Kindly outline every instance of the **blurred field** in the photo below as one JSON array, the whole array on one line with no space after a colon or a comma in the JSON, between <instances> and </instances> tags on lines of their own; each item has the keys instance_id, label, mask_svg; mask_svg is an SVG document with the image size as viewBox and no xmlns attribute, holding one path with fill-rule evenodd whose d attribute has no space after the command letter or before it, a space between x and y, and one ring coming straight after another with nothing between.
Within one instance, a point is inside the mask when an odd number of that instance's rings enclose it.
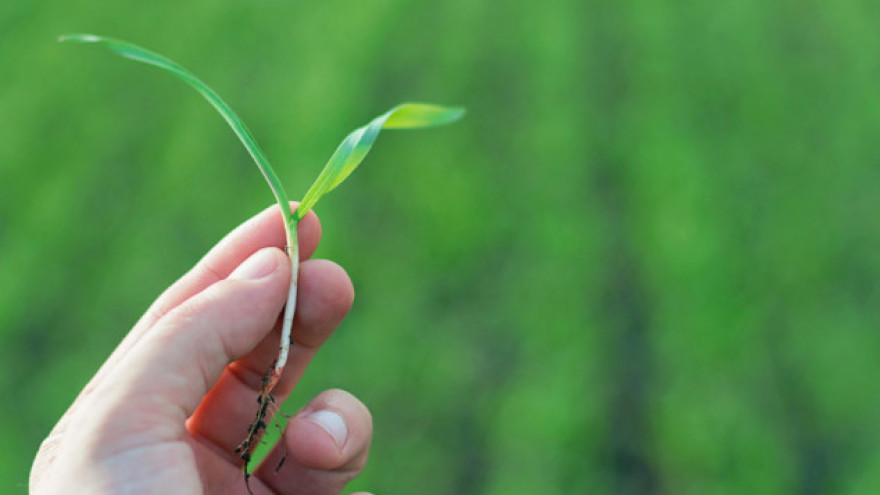
<instances>
[{"instance_id":1,"label":"blurred field","mask_svg":"<svg viewBox=\"0 0 880 495\"><path fill-rule=\"evenodd\" d=\"M29 466L41 439L149 303L225 233L272 202L267 188L230 131L206 103L169 75L115 57L98 48L55 44L61 32L93 32L127 39L165 53L209 82L247 121L295 198L302 194L344 134L401 100L464 104L470 112L464 121L438 131L383 134L361 170L317 207L325 229L319 254L346 266L359 291L353 312L316 360L286 410L293 411L322 389L341 386L358 395L374 412L376 431L370 465L353 487L388 494L880 493L880 221L880 36L880 6L871 2L686 2L659 7L653 2L350 1L44 2L0 3L0 383L6 398L0 410L0 492L25 493Z\"/></svg>"}]
</instances>

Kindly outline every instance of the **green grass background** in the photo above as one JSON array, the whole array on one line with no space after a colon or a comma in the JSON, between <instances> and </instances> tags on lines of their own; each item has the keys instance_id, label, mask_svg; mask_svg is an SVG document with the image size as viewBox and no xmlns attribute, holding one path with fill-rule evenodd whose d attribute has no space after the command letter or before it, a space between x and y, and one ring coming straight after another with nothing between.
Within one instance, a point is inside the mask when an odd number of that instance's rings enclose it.
<instances>
[{"instance_id":1,"label":"green grass background","mask_svg":"<svg viewBox=\"0 0 880 495\"><path fill-rule=\"evenodd\" d=\"M375 438L370 464L353 487L383 494L710 493L875 493L880 491L880 139L880 6L870 1L605 2L600 0L494 1L330 0L321 2L220 0L131 2L34 0L0 2L0 391L0 492L23 493L37 446L80 389L152 300L230 229L273 202L267 188L232 133L205 102L167 74L120 59L100 49L54 43L61 32L95 32L141 43L182 63L214 87L249 123L293 196L301 196L344 134L401 100L464 104L470 114L455 126L428 132L385 132L360 170L318 206L325 233L318 254L347 268L359 292L352 314L320 353L287 409L292 412L325 387L342 387L358 395L375 413Z\"/></svg>"}]
</instances>

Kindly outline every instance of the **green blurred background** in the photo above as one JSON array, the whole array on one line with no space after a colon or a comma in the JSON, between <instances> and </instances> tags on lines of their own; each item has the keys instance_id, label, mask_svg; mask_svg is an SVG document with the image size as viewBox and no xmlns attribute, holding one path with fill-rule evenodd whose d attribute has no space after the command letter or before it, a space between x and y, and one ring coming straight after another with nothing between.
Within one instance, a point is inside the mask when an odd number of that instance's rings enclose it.
<instances>
[{"instance_id":1,"label":"green blurred background","mask_svg":"<svg viewBox=\"0 0 880 495\"><path fill-rule=\"evenodd\" d=\"M493 2L486 0L173 1L125 2L0 2L0 383L6 398L0 408L0 492L22 494L38 443L149 303L225 233L271 203L270 193L232 133L201 97L167 74L117 58L102 49L54 43L61 32L93 32L127 39L169 55L210 83L249 123L293 196L301 196L344 134L401 100L462 104L470 111L463 122L432 132L384 133L361 170L319 205L325 236L318 254L346 266L359 292L353 312L316 360L286 409L292 412L325 387L344 387L359 396L375 414L375 439L370 465L353 487L383 494L704 493L880 493L880 222L880 87L880 5L869 1L608 2L602 1Z\"/></svg>"}]
</instances>

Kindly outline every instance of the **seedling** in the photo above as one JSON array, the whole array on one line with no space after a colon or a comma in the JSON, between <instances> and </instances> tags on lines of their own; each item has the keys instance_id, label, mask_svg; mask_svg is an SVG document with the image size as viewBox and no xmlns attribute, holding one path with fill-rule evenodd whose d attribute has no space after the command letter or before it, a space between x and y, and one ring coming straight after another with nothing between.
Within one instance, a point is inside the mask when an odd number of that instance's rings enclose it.
<instances>
[{"instance_id":1,"label":"seedling","mask_svg":"<svg viewBox=\"0 0 880 495\"><path fill-rule=\"evenodd\" d=\"M290 334L296 306L299 266L297 225L322 197L342 183L364 159L382 129L410 129L437 126L454 122L464 114L464 109L420 103L407 103L401 104L378 116L364 126L352 131L337 148L296 209L291 212L287 195L268 159L242 120L211 88L194 75L176 63L154 52L124 41L90 34L71 34L58 38L61 42L94 43L101 44L124 57L160 68L173 74L196 90L218 111L242 143L265 178L280 208L286 236L286 250L291 265L291 281L284 312L281 339L277 358L263 376L257 401L258 407L255 419L248 429L247 436L234 452L242 459L246 485L249 477L248 466L254 446L265 427L265 421L269 404L274 404L274 398L271 394L287 363L291 342Z\"/></svg>"}]
</instances>

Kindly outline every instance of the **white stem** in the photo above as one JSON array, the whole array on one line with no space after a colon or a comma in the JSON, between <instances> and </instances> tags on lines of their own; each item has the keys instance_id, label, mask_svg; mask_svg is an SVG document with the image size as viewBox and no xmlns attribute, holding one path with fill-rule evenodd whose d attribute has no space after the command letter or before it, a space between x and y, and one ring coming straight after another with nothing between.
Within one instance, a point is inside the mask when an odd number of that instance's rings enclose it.
<instances>
[{"instance_id":1,"label":"white stem","mask_svg":"<svg viewBox=\"0 0 880 495\"><path fill-rule=\"evenodd\" d=\"M286 224L287 252L290 260L291 272L291 278L289 290L284 313L278 359L275 364L274 373L275 376L272 385L280 376L288 358L289 350L291 343L290 337L296 306L299 265L299 258L296 222L290 222L294 225ZM271 390L272 386L270 386L267 392Z\"/></svg>"}]
</instances>

